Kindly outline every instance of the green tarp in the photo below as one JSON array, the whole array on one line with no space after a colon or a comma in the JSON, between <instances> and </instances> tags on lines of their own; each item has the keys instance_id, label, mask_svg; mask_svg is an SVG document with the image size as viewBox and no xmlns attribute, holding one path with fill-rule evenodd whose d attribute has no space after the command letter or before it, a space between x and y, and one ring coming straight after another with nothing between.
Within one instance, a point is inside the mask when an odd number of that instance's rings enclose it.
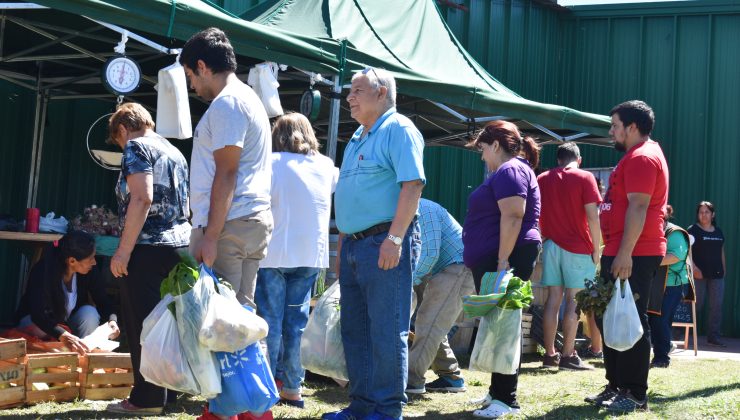
<instances>
[{"instance_id":1,"label":"green tarp","mask_svg":"<svg viewBox=\"0 0 740 420\"><path fill-rule=\"evenodd\" d=\"M184 41L197 31L210 26L220 27L227 32L238 54L279 63L324 74L339 74L340 63L344 63L343 82L347 83L352 73L367 65L386 68L396 74L399 93L442 103L463 110L520 120L542 125L552 130L565 130L590 133L594 137L607 137L609 118L556 105L543 104L521 98L492 77L465 51L446 26L433 0L402 1L396 0L287 0L271 2L256 12L249 12L240 19L199 0L39 0L35 3L128 28ZM341 38L347 39L346 60L342 60Z\"/></svg>"},{"instance_id":2,"label":"green tarp","mask_svg":"<svg viewBox=\"0 0 740 420\"><path fill-rule=\"evenodd\" d=\"M588 132L595 136L608 137L609 118L599 115L580 112L569 108L526 100L513 92L492 76L468 54L449 29L441 15L434 0L401 1L397 0L271 0L246 12L241 17L267 26L286 30L314 38L347 39L351 46L348 50L348 58L352 61L393 70L398 75L398 92L492 115L499 115L543 125L548 128Z\"/></svg>"}]
</instances>

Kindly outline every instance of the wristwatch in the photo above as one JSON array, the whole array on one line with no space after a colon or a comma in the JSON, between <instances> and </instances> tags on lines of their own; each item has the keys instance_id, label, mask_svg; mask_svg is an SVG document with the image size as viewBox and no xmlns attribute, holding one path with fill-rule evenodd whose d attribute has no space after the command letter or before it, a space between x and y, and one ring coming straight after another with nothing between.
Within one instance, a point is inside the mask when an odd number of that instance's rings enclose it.
<instances>
[{"instance_id":1,"label":"wristwatch","mask_svg":"<svg viewBox=\"0 0 740 420\"><path fill-rule=\"evenodd\" d=\"M389 233L387 237L387 238L397 246L401 246L402 244L403 239L400 237L393 235Z\"/></svg>"}]
</instances>

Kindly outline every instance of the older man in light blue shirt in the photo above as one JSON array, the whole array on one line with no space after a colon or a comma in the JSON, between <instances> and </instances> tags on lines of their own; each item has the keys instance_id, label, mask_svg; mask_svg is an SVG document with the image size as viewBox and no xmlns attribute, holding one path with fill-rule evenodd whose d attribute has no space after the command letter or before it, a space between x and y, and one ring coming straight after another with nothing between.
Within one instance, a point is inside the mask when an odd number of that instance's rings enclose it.
<instances>
[{"instance_id":1,"label":"older man in light blue shirt","mask_svg":"<svg viewBox=\"0 0 740 420\"><path fill-rule=\"evenodd\" d=\"M406 400L405 392L408 370L408 338L413 270L417 256L411 250L419 239L419 227L415 217L425 179L422 160L423 138L412 122L395 110L395 79L385 70L369 68L353 77L351 91L347 98L353 118L361 124L346 147L335 194L335 211L337 227L341 233L339 267L342 338L350 383L349 388L350 405L341 411L322 415L323 420L397 420L402 418L402 407Z\"/></svg>"},{"instance_id":2,"label":"older man in light blue shirt","mask_svg":"<svg viewBox=\"0 0 740 420\"><path fill-rule=\"evenodd\" d=\"M415 338L409 353L409 378L406 390L406 394L421 394L427 391L462 392L466 390L457 359L448 343L447 334L462 310L462 296L474 293L475 288L471 271L464 266L463 259L462 226L441 206L431 200L421 199L419 206L422 247L419 262L415 272L415 282L421 290L423 286L423 297L417 312L415 326ZM430 365L439 378L425 385L425 373Z\"/></svg>"}]
</instances>

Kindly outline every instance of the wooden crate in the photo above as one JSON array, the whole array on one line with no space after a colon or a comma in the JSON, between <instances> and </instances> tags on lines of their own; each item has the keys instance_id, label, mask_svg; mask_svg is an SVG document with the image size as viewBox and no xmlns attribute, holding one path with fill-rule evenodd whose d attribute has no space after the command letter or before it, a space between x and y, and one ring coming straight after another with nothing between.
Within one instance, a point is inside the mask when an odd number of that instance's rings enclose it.
<instances>
[{"instance_id":1,"label":"wooden crate","mask_svg":"<svg viewBox=\"0 0 740 420\"><path fill-rule=\"evenodd\" d=\"M0 408L4 408L18 406L23 404L25 400L25 385L26 367L24 363L26 352L26 339L13 339L11 340L0 338Z\"/></svg>"},{"instance_id":2,"label":"wooden crate","mask_svg":"<svg viewBox=\"0 0 740 420\"><path fill-rule=\"evenodd\" d=\"M80 398L92 400L126 399L129 395L133 385L134 377L130 353L91 353L80 359L81 370L79 379L80 385Z\"/></svg>"},{"instance_id":3,"label":"wooden crate","mask_svg":"<svg viewBox=\"0 0 740 420\"><path fill-rule=\"evenodd\" d=\"M522 316L522 332L524 337L529 337L530 335L532 323L532 315L528 313L523 313Z\"/></svg>"},{"instance_id":4,"label":"wooden crate","mask_svg":"<svg viewBox=\"0 0 740 420\"><path fill-rule=\"evenodd\" d=\"M525 312L522 316L522 354L531 354L537 352L537 343L531 335L532 321L532 315Z\"/></svg>"},{"instance_id":5,"label":"wooden crate","mask_svg":"<svg viewBox=\"0 0 740 420\"><path fill-rule=\"evenodd\" d=\"M544 306L546 302L548 295L549 291L547 287L540 284L532 284L532 289L534 298L533 299L532 305Z\"/></svg>"},{"instance_id":6,"label":"wooden crate","mask_svg":"<svg viewBox=\"0 0 740 420\"><path fill-rule=\"evenodd\" d=\"M51 353L28 354L26 360L26 403L30 404L48 401L67 401L76 399L79 395L78 378L78 354L71 352ZM33 390L32 383L58 384L47 390ZM46 373L34 373L34 369L46 368Z\"/></svg>"},{"instance_id":7,"label":"wooden crate","mask_svg":"<svg viewBox=\"0 0 740 420\"><path fill-rule=\"evenodd\" d=\"M469 354L472 352L473 344L473 334L478 324L478 318L468 318L462 310L455 324L458 328L449 343L452 350L457 354Z\"/></svg>"}]
</instances>

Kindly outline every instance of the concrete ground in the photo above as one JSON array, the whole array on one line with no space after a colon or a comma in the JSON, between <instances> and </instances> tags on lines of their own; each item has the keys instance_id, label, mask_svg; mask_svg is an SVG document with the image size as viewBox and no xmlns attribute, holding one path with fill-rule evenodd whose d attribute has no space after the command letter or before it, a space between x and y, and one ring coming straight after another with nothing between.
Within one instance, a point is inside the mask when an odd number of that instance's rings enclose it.
<instances>
[{"instance_id":1,"label":"concrete ground","mask_svg":"<svg viewBox=\"0 0 740 420\"><path fill-rule=\"evenodd\" d=\"M725 347L718 347L707 344L706 337L699 335L698 342L698 352L695 357L692 343L692 339L690 336L688 349L683 350L683 341L672 341L677 345L677 349L669 355L672 358L677 358L683 360L690 360L695 358L708 359L731 360L740 361L740 339L736 338L722 337L721 341L727 346Z\"/></svg>"}]
</instances>

